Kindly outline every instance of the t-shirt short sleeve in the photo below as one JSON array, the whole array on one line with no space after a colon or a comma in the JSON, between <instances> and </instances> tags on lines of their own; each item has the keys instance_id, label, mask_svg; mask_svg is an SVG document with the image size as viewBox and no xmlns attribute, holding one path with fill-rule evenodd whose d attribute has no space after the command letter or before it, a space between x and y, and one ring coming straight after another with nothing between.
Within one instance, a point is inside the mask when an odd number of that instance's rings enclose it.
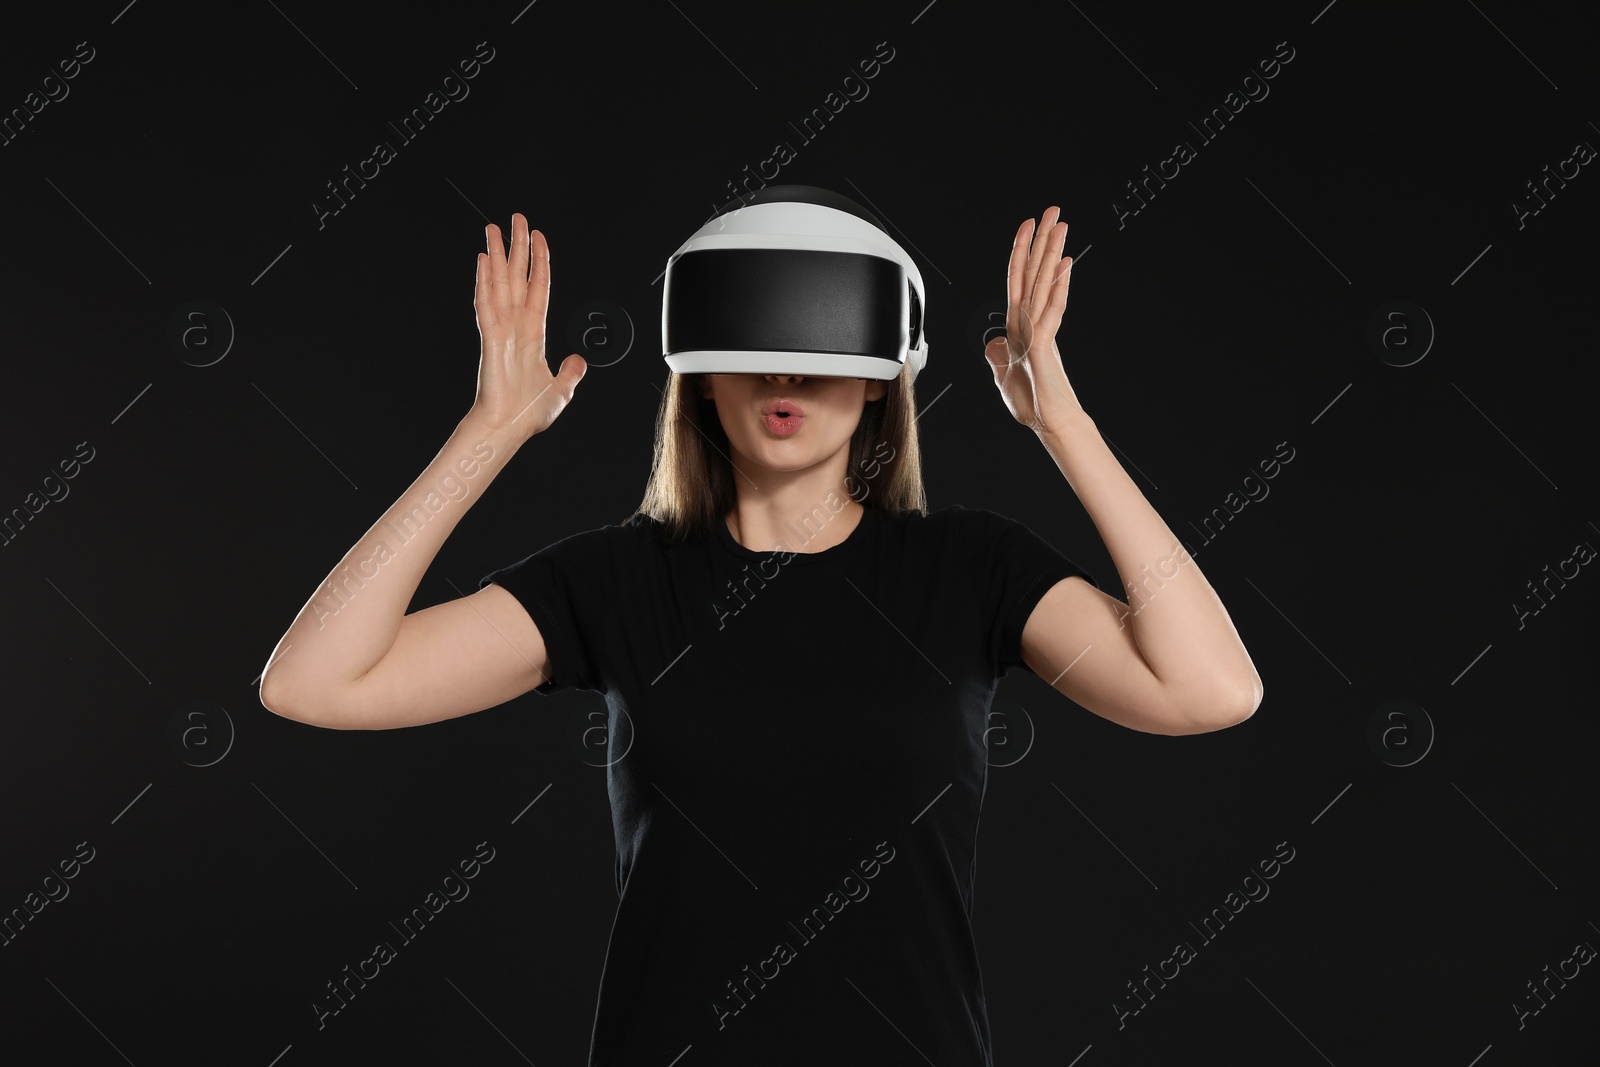
<instances>
[{"instance_id":1,"label":"t-shirt short sleeve","mask_svg":"<svg viewBox=\"0 0 1600 1067\"><path fill-rule=\"evenodd\" d=\"M492 583L501 585L520 602L537 627L547 649L548 678L535 691L550 694L570 687L605 692L605 673L598 653L605 643L602 631L610 605L614 605L620 540L632 531L615 525L569 535L516 562L493 570L479 579L479 590Z\"/></svg>"},{"instance_id":2,"label":"t-shirt short sleeve","mask_svg":"<svg viewBox=\"0 0 1600 1067\"><path fill-rule=\"evenodd\" d=\"M959 508L958 519L964 523L965 545L975 578L986 659L995 677L1003 678L1012 666L1030 670L1021 658L1021 633L1035 607L1049 589L1062 579L1077 576L1100 588L1092 575L1024 524L985 509Z\"/></svg>"}]
</instances>

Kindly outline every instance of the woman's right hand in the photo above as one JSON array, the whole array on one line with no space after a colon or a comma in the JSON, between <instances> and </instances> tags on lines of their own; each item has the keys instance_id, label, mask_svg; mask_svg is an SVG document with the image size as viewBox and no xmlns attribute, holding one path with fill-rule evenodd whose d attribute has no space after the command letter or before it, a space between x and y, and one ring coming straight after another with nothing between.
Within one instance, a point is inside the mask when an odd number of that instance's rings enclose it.
<instances>
[{"instance_id":1,"label":"woman's right hand","mask_svg":"<svg viewBox=\"0 0 1600 1067\"><path fill-rule=\"evenodd\" d=\"M486 228L488 253L479 255L474 303L481 340L481 354L476 397L469 416L489 430L512 429L521 441L546 430L569 403L588 365L576 352L564 358L556 375L550 372L545 353L545 327L550 279L550 256L544 236L537 229L530 233L525 216L514 212L511 250L508 262L499 227L491 223ZM530 248L533 269L529 274Z\"/></svg>"}]
</instances>

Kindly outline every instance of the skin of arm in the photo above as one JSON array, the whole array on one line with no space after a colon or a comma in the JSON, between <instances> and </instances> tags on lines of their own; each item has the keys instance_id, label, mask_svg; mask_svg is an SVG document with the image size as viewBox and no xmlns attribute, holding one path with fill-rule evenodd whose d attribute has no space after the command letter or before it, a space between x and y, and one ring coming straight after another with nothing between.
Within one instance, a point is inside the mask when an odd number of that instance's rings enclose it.
<instances>
[{"instance_id":1,"label":"skin of arm","mask_svg":"<svg viewBox=\"0 0 1600 1067\"><path fill-rule=\"evenodd\" d=\"M302 608L272 654L260 686L263 705L295 719L314 723L329 716L317 714L314 706L339 707L338 694L354 687L392 648L420 582L447 538L524 442L514 429L486 427L470 417L464 418L423 472L341 559Z\"/></svg>"},{"instance_id":2,"label":"skin of arm","mask_svg":"<svg viewBox=\"0 0 1600 1067\"><path fill-rule=\"evenodd\" d=\"M497 224L485 227L487 250L478 256L474 305L482 341L477 392L472 408L419 477L349 551L300 610L263 671L260 698L265 708L288 719L335 728L383 729L427 723L496 706L547 680L548 658L535 624L511 594L494 582L472 594L407 615L406 610L444 541L522 445L549 427L571 401L588 364L573 352L552 375L545 354L545 323L551 274L548 241L514 212L511 249L508 256Z\"/></svg>"},{"instance_id":3,"label":"skin of arm","mask_svg":"<svg viewBox=\"0 0 1600 1067\"><path fill-rule=\"evenodd\" d=\"M1263 684L1223 604L1192 558L1112 454L1070 386L1054 338L1064 310L1073 261L1060 257L1067 229L1053 206L1041 218L1050 235L1031 242L1032 219L1025 221L1015 238L1008 274L1008 329L984 350L1012 416L1034 431L1096 526L1126 588L1135 591L1133 608L1075 577L1057 582L1036 605L1022 633L1023 662L1061 694L1106 719L1143 732L1178 735L1215 731L1249 719L1263 698Z\"/></svg>"}]
</instances>

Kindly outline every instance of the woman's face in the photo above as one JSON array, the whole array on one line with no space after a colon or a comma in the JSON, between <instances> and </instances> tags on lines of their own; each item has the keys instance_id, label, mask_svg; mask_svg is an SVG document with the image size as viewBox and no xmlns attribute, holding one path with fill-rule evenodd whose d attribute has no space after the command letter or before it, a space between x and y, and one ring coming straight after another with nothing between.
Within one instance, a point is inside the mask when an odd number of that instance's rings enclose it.
<instances>
[{"instance_id":1,"label":"woman's face","mask_svg":"<svg viewBox=\"0 0 1600 1067\"><path fill-rule=\"evenodd\" d=\"M735 452L736 464L741 457L774 470L794 471L812 467L847 451L851 438L859 423L864 403L883 397L886 385L882 380L781 374L703 373L700 395L714 399L720 421ZM778 410L790 412L789 417L769 416L766 409L776 400L783 401Z\"/></svg>"}]
</instances>

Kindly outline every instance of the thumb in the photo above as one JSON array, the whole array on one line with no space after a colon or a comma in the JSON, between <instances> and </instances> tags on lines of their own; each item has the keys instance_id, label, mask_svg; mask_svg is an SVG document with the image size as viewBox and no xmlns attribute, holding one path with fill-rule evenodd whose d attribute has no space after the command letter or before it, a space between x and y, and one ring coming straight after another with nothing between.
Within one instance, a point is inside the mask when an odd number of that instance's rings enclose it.
<instances>
[{"instance_id":1,"label":"thumb","mask_svg":"<svg viewBox=\"0 0 1600 1067\"><path fill-rule=\"evenodd\" d=\"M1011 360L1010 352L1006 334L1001 332L985 346L984 354L989 363L997 381L1001 380Z\"/></svg>"},{"instance_id":2,"label":"thumb","mask_svg":"<svg viewBox=\"0 0 1600 1067\"><path fill-rule=\"evenodd\" d=\"M586 360L580 354L574 353L565 358L558 369L558 378L570 396L578 384L586 375L588 366Z\"/></svg>"}]
</instances>

